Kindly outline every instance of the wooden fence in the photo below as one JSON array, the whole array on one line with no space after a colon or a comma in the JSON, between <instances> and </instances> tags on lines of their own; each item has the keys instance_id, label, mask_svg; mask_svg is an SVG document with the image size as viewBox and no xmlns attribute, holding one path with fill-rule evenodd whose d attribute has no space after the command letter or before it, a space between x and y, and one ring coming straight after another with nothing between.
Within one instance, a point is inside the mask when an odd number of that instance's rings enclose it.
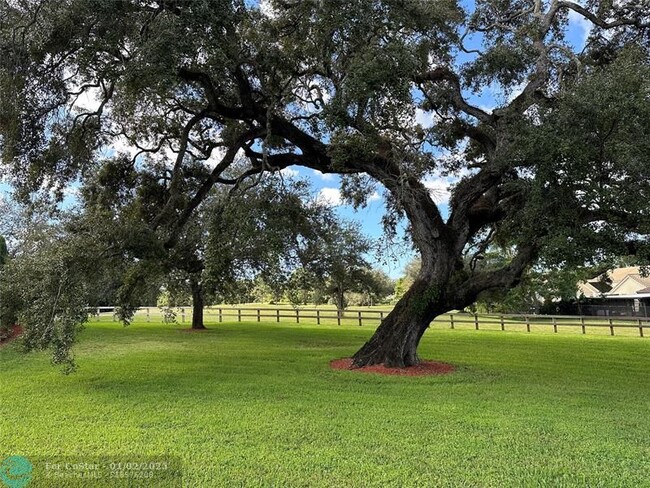
<instances>
[{"instance_id":1,"label":"wooden fence","mask_svg":"<svg viewBox=\"0 0 650 488\"><path fill-rule=\"evenodd\" d=\"M581 333L585 335L588 327L607 328L613 337L617 328L628 329L637 329L639 337L644 337L644 329L650 329L650 317L626 317L562 316L512 314L482 315L463 313L451 313L438 316L432 325L446 325L452 329L460 328L510 330L516 329L531 332L531 327L552 330L556 334L559 328L580 328ZM257 322L268 321L318 324L355 325L361 326L368 325L377 326L391 310L347 309L342 313L332 310L311 308L227 307L206 307L204 311L205 322ZM144 307L135 312L137 316L144 317L147 322L154 320L164 320L163 310L156 307ZM90 310L99 321L102 317L111 316L113 321L117 320L114 307L101 307ZM191 307L179 307L174 309L177 322L184 323L191 320Z\"/></svg>"}]
</instances>

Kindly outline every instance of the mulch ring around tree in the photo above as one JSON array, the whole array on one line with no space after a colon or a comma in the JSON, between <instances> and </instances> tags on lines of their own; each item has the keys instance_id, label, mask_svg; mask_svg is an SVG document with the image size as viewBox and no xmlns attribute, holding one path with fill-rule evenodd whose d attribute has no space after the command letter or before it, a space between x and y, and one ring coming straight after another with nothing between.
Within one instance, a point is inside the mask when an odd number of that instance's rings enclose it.
<instances>
[{"instance_id":1,"label":"mulch ring around tree","mask_svg":"<svg viewBox=\"0 0 650 488\"><path fill-rule=\"evenodd\" d=\"M454 366L447 363L432 361L421 361L418 365L401 368L393 368L380 365L367 366L359 368L352 368L352 358L343 358L330 361L330 368L338 370L346 370L369 373L388 375L417 376L434 375L442 375L451 373L455 370Z\"/></svg>"},{"instance_id":2,"label":"mulch ring around tree","mask_svg":"<svg viewBox=\"0 0 650 488\"><path fill-rule=\"evenodd\" d=\"M8 329L8 334L4 333L4 331L0 331L0 347L3 346L22 334L23 330L22 326L16 324L12 326Z\"/></svg>"}]
</instances>

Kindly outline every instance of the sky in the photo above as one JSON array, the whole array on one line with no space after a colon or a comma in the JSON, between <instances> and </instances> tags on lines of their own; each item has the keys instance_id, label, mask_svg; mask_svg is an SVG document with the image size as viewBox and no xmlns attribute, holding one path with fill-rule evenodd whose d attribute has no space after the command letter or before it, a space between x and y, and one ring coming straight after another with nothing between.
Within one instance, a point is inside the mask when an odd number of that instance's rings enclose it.
<instances>
[{"instance_id":1,"label":"sky","mask_svg":"<svg viewBox=\"0 0 650 488\"><path fill-rule=\"evenodd\" d=\"M382 248L385 241L381 220L384 214L383 191L379 185L369 198L367 206L356 210L342 201L340 194L340 178L336 175L326 175L307 168L294 166L283 170L285 175L308 179L313 187L314 192L334 206L341 217L358 222L364 234L378 242ZM392 278L401 277L405 266L414 256L410 245L401 242L380 255L372 255L368 256L375 266L382 269ZM592 23L571 11L567 35L567 40L577 48L583 47ZM450 186L454 182L453 178L432 178L424 182L431 190L444 218L448 216L448 203ZM485 110L491 110L505 97L497 87L489 86L480 93L468 96L468 102ZM429 126L433 123L431 116L418 110L415 116L417 122L424 126ZM11 189L9 185L0 181L0 199L9 197ZM75 189L73 185L67 193L64 205L73 205ZM480 39L467 39L466 47L476 47L480 43ZM401 223L401 229L405 229L405 223Z\"/></svg>"}]
</instances>

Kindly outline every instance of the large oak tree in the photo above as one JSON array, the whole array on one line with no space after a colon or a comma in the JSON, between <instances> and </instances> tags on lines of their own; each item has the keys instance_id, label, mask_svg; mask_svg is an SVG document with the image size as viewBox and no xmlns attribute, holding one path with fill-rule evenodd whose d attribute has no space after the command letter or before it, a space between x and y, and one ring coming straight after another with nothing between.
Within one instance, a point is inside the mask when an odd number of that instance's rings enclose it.
<instances>
[{"instance_id":1,"label":"large oak tree","mask_svg":"<svg viewBox=\"0 0 650 488\"><path fill-rule=\"evenodd\" d=\"M373 183L385 187L387 232L404 215L422 264L415 282L353 359L357 366L379 363L400 367L417 363L417 345L432 319L443 312L471 304L483 290L512 287L536 258L564 266L617 254L646 252L648 227L650 118L649 15L648 2L625 2L550 0L477 0L472 11L464 11L456 1L300 1L282 0L263 2L262 9L243 0L3 0L0 9L0 145L5 169L23 194L61 192L69 182L101 164L107 146L130 147L167 165L170 181L165 200L147 225L171 249L191 216L214 185L235 185L294 164L344 176L345 193L358 203ZM495 241L517 249L513 258L498 270L480 271L465 265ZM457 176L446 219L424 183L436 174ZM595 25L585 48L576 49L565 37L570 13ZM505 95L492 110L472 102L472 96L494 88ZM208 160L210 168L198 186L189 169ZM236 172L232 166L238 154L247 157L248 167ZM416 124L416 113L431 118L432 128ZM133 168L146 163L133 153Z\"/></svg>"}]
</instances>

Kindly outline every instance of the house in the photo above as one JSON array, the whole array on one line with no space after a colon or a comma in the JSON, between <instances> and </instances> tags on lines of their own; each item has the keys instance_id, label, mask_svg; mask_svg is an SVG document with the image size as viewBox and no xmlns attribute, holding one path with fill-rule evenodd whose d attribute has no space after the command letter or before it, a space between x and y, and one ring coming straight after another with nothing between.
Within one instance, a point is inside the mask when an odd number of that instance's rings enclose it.
<instances>
[{"instance_id":1,"label":"house","mask_svg":"<svg viewBox=\"0 0 650 488\"><path fill-rule=\"evenodd\" d=\"M586 315L611 316L641 316L646 317L650 316L650 276L644 276L640 267L626 267L610 270L595 279L578 283L580 313Z\"/></svg>"}]
</instances>

